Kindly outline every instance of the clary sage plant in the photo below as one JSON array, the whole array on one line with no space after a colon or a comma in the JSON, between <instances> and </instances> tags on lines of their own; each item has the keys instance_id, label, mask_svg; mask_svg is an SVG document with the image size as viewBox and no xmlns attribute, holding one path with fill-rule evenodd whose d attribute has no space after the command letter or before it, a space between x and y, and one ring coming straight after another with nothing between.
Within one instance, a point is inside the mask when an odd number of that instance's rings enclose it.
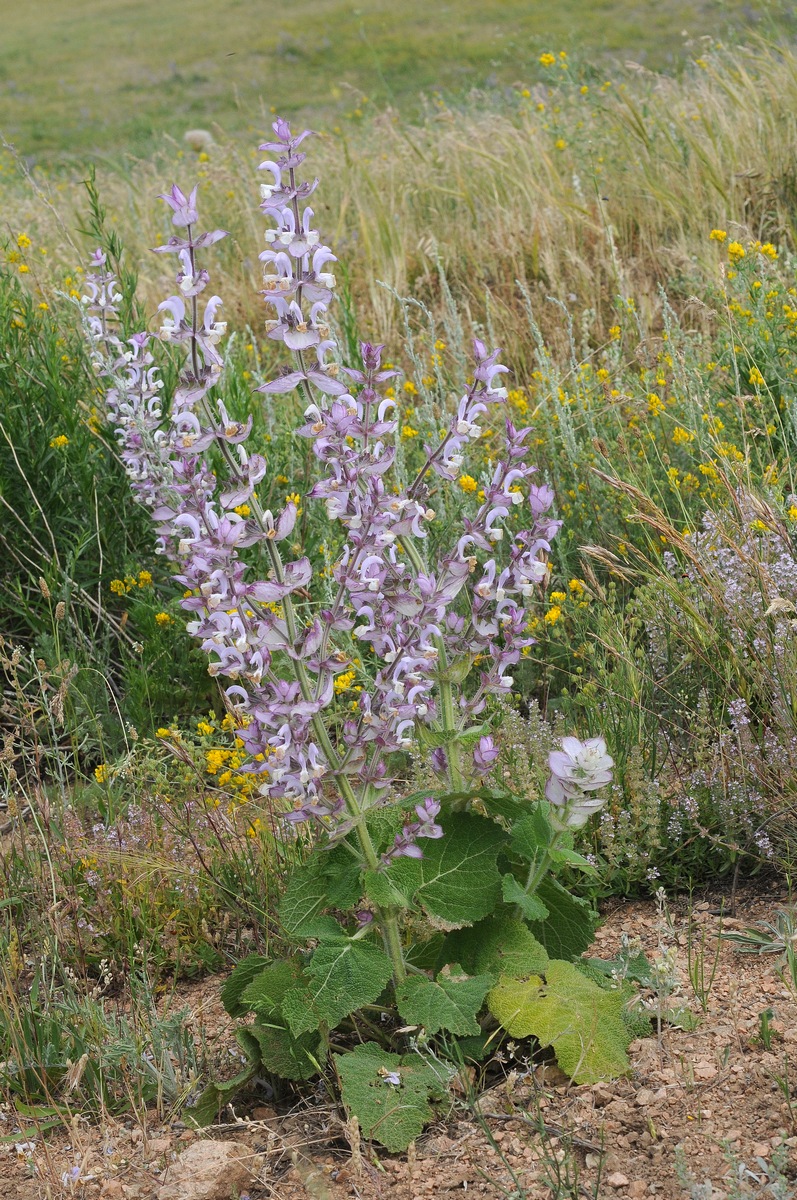
<instances>
[{"instance_id":1,"label":"clary sage plant","mask_svg":"<svg viewBox=\"0 0 797 1200\"><path fill-rule=\"evenodd\" d=\"M96 371L105 382L106 406L135 495L150 509L162 552L175 562L191 633L207 653L266 803L289 826L309 827L311 851L295 871L279 904L283 935L295 950L277 961L253 956L240 963L224 986L224 1001L231 1015L256 1014L237 1034L248 1065L236 1079L209 1087L195 1108L196 1119L211 1119L223 1102L259 1071L297 1081L325 1071L333 1054L344 1101L367 1135L395 1150L407 1145L431 1116L430 1100L444 1097L454 1063L483 1057L503 1029L515 1039L534 1035L579 1082L625 1070L628 1037L621 994L601 987L574 964L593 937L592 911L556 881L557 871L593 869L573 848L571 832L603 804L598 790L612 779L604 741L567 738L551 758L546 800L484 786L500 754L495 701L512 693L514 668L530 643L528 609L543 594L550 545L561 523L551 516L553 495L527 460L527 430L505 422L503 452L484 482L479 505L455 526L436 520L436 495L459 479L470 448L507 398L499 353L474 340L471 383L426 443L421 466L409 481L397 469L397 409L380 345L361 343L358 364L341 364L326 315L335 290L334 253L320 240L309 201L319 182L301 179L304 138L278 119L263 163L262 210L268 222L263 253L267 335L293 356L287 371L261 387L265 403L297 389L305 416L297 435L308 441L316 462L315 481L300 502L324 506L335 555L332 592L293 542L299 506L294 496L276 513L263 508L256 493L270 466L250 441L252 422L233 419L213 390L224 369L219 295L209 295L208 251L225 232L198 232L197 190L165 194L176 233L156 251L177 258L177 291L162 302L159 338L186 353L179 384L167 405L149 333L120 337L118 286L101 249L94 253L83 315ZM422 750L430 755L439 786L407 796L407 753ZM343 706L336 696L335 677L353 670L359 686L356 702Z\"/></svg>"}]
</instances>

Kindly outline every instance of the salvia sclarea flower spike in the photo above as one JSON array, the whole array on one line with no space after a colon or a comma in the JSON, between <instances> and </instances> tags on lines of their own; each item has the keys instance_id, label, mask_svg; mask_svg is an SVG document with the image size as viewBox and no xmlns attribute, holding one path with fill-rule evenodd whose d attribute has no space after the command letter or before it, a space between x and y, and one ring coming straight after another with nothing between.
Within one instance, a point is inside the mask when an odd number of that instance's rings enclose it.
<instances>
[{"instance_id":1,"label":"salvia sclarea flower spike","mask_svg":"<svg viewBox=\"0 0 797 1200\"><path fill-rule=\"evenodd\" d=\"M591 815L601 810L606 805L606 798L595 794L612 781L613 760L608 754L605 740L599 737L582 742L574 737L565 737L562 741L562 749L549 753L550 776L546 786L545 796L558 812L559 818L566 827L577 828L585 824Z\"/></svg>"},{"instance_id":2,"label":"salvia sclarea flower spike","mask_svg":"<svg viewBox=\"0 0 797 1200\"><path fill-rule=\"evenodd\" d=\"M150 499L164 549L181 564L178 579L190 593L182 603L194 616L188 628L212 657L210 672L222 680L253 770L263 774L262 794L284 802L290 822L314 820L337 833L360 823L361 813L386 795L388 755L412 747L419 722L448 731L447 746L435 751L437 768L447 771L454 788L487 773L498 754L491 737L483 737L465 764L455 735L485 709L489 695L506 695L513 687L512 671L527 645L528 604L547 575L546 557L559 523L548 515L554 496L525 461L527 431L506 422L505 450L485 487L482 504L446 549L429 553L432 479L456 479L469 444L480 438L482 417L506 396L498 354L475 340L473 379L411 486L398 490L385 480L395 460L396 404L383 390L397 372L382 367L382 345L361 344L362 368L340 366L326 314L335 288L334 253L322 243L307 201L318 184L297 179L306 132L294 137L285 121L277 120L262 168L271 178L262 188L262 208L271 221L265 237L264 298L274 311L265 328L294 354L294 368L259 389L268 396L300 388L306 404L300 435L310 440L321 471L307 498L320 500L345 533L344 545L333 571L336 588L332 601L308 620L299 620L292 597L313 582L309 560L283 561L279 546L292 532L298 511L291 502L277 515L262 510L253 491L267 470L263 458L244 449L252 422L237 423L208 394L224 367L217 346L225 326L216 320L219 298L198 304L210 280L195 253L224 237L223 230L195 235L197 189L186 196L176 185L164 198L181 233L156 249L178 256L177 293L161 303L163 340L186 345L186 364L158 445L162 461L151 462ZM369 648L356 708L333 737L323 719L334 700L334 676L352 667L352 638ZM384 858L418 854L417 839L441 836L436 800L420 805ZM266 579L251 580L241 551L262 542L271 568ZM202 456L213 443L222 450L227 477L218 482ZM524 505L526 529L506 533L507 517ZM478 674L469 690L453 688L476 663ZM119 430L125 454L136 452L126 425Z\"/></svg>"}]
</instances>

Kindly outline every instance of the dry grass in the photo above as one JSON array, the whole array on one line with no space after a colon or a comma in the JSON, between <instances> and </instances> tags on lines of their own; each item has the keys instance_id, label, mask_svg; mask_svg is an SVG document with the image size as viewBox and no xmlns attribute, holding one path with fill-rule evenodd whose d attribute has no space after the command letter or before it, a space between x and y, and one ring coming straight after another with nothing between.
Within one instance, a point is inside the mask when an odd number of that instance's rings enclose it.
<instances>
[{"instance_id":1,"label":"dry grass","mask_svg":"<svg viewBox=\"0 0 797 1200\"><path fill-rule=\"evenodd\" d=\"M521 379L532 367L531 315L566 356L563 314L550 297L578 315L577 336L599 345L615 318L617 298L633 297L643 325L655 324L663 284L676 304L688 300L695 267L718 269L719 258L707 235L714 225L787 247L794 245L797 196L797 55L763 43L752 50L715 51L680 80L638 70L606 88L559 86L505 104L462 112L441 108L413 127L387 114L358 131L356 138L325 136L313 148L312 168L321 176L321 228L348 264L360 313L370 331L390 341L398 336L400 313L386 286L423 300L443 315L443 273L465 322L485 322L510 352ZM98 171L103 198L141 273L145 298L154 305L164 286L160 263L146 251L167 233L167 219L156 196L173 177L187 186L199 175L205 221L217 221L233 233L220 252L224 265L223 291L229 318L258 323L258 262L263 223L257 208L256 149L228 140L201 163L171 142L149 159L127 158ZM9 233L24 229L49 251L32 272L44 288L81 261L75 230L83 207L82 188L74 178L35 174L36 190L12 180L6 164L2 200Z\"/></svg>"}]
</instances>

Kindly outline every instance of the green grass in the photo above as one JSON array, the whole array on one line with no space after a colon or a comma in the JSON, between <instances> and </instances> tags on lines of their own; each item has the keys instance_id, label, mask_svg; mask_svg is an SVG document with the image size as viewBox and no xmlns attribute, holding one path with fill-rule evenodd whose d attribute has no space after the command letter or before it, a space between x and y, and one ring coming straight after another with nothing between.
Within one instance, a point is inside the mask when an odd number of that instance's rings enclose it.
<instances>
[{"instance_id":1,"label":"green grass","mask_svg":"<svg viewBox=\"0 0 797 1200\"><path fill-rule=\"evenodd\" d=\"M367 0L357 7L348 0L296 0L286 9L257 0L203 0L168 5L152 0L120 5L116 0L41 0L7 7L3 20L3 56L0 62L0 131L26 156L139 153L165 134L180 138L188 128L218 126L230 134L265 127L274 106L294 117L300 112L322 124L359 119L355 114L389 104L417 114L421 96L439 89L448 95L531 84L545 74L537 61L542 50L576 50L601 69L609 55L634 58L656 68L672 66L687 53L699 53L700 37L742 36L753 27L770 34L787 32L790 19L781 0L753 12L739 0L686 2L676 0L646 6L630 0L562 0L555 6L540 0L458 0L433 6L418 0Z\"/></svg>"}]
</instances>

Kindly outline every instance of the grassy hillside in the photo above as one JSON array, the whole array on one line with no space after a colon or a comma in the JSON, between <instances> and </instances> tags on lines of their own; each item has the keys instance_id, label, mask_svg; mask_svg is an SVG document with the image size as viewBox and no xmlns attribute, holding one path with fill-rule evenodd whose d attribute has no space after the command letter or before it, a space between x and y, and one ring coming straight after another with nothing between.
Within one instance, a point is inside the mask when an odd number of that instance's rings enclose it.
<instances>
[{"instance_id":1,"label":"grassy hillside","mask_svg":"<svg viewBox=\"0 0 797 1200\"><path fill-rule=\"evenodd\" d=\"M450 95L476 88L499 89L540 78L539 54L547 50L578 49L600 70L612 53L659 68L674 64L701 36L732 37L754 28L771 34L788 29L786 5L750 6L738 0L640 4L630 0L563 0L555 6L540 0L458 0L431 6L420 0L367 0L356 6L347 0L297 0L285 9L256 0L196 0L165 5L152 0L120 5L116 0L37 0L33 3L3 6L3 57L0 63L0 130L26 156L138 152L164 133L180 137L187 128L217 124L230 134L261 126L274 105L292 115L301 110L323 124L357 119L370 108L391 105L417 112L420 94L440 89Z\"/></svg>"}]
</instances>

